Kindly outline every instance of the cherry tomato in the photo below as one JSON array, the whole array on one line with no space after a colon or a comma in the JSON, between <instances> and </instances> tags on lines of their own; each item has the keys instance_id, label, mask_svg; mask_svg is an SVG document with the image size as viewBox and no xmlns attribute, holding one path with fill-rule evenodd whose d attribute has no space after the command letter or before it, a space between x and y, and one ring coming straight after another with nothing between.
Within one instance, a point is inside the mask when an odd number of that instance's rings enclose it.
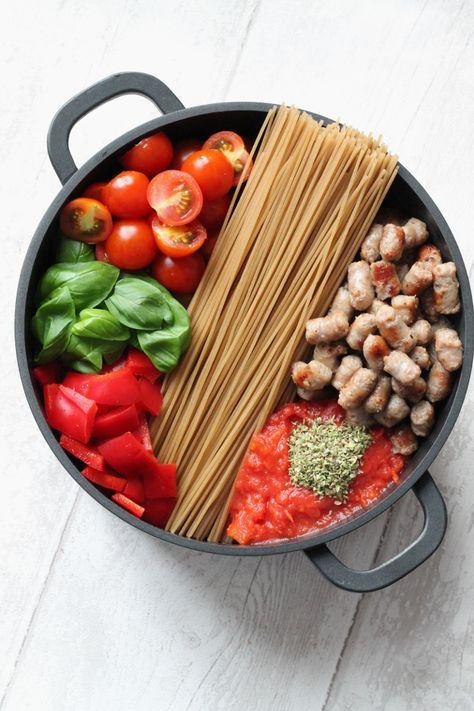
<instances>
[{"instance_id":1,"label":"cherry tomato","mask_svg":"<svg viewBox=\"0 0 474 711\"><path fill-rule=\"evenodd\" d=\"M181 294L186 294L194 292L197 288L205 270L205 262L202 256L197 252L184 257L174 258L160 253L152 264L152 273L156 280L171 291Z\"/></svg>"},{"instance_id":2,"label":"cherry tomato","mask_svg":"<svg viewBox=\"0 0 474 711\"><path fill-rule=\"evenodd\" d=\"M120 173L109 182L104 190L105 202L110 211L114 216L122 218L138 218L146 216L150 210L146 195L149 181L146 175L140 172L132 171L125 171Z\"/></svg>"},{"instance_id":3,"label":"cherry tomato","mask_svg":"<svg viewBox=\"0 0 474 711\"><path fill-rule=\"evenodd\" d=\"M205 201L199 214L199 219L206 228L220 227L223 223L229 208L231 200L231 197L228 193L223 196L211 201Z\"/></svg>"},{"instance_id":4,"label":"cherry tomato","mask_svg":"<svg viewBox=\"0 0 474 711\"><path fill-rule=\"evenodd\" d=\"M181 170L183 163L192 153L201 149L202 143L199 139L190 138L177 142L174 146L174 155L173 160L169 167L170 169Z\"/></svg>"},{"instance_id":5,"label":"cherry tomato","mask_svg":"<svg viewBox=\"0 0 474 711\"><path fill-rule=\"evenodd\" d=\"M144 268L152 262L157 252L157 248L152 230L148 222L144 219L133 220L129 219L122 219L115 222L112 232L106 241L104 247L110 263L122 269L134 270Z\"/></svg>"},{"instance_id":6,"label":"cherry tomato","mask_svg":"<svg viewBox=\"0 0 474 711\"><path fill-rule=\"evenodd\" d=\"M206 260L209 260L214 249L219 235L219 228L218 228L208 232L207 237L202 246L201 251Z\"/></svg>"},{"instance_id":7,"label":"cherry tomato","mask_svg":"<svg viewBox=\"0 0 474 711\"><path fill-rule=\"evenodd\" d=\"M165 133L161 132L143 139L122 156L121 161L125 168L130 170L142 172L149 178L168 168L173 158L173 145L168 137Z\"/></svg>"},{"instance_id":8,"label":"cherry tomato","mask_svg":"<svg viewBox=\"0 0 474 711\"><path fill-rule=\"evenodd\" d=\"M175 226L187 224L193 220L200 212L203 202L202 192L196 180L190 175L182 171L168 170L159 174L150 182L147 193L149 204L155 209L160 220L168 225Z\"/></svg>"},{"instance_id":9,"label":"cherry tomato","mask_svg":"<svg viewBox=\"0 0 474 711\"><path fill-rule=\"evenodd\" d=\"M234 177L234 170L228 159L218 150L211 149L197 151L191 154L183 164L182 170L187 172L195 178L201 189L205 200L214 200L222 196L228 192L233 183Z\"/></svg>"},{"instance_id":10,"label":"cherry tomato","mask_svg":"<svg viewBox=\"0 0 474 711\"><path fill-rule=\"evenodd\" d=\"M196 220L183 226L169 226L162 223L157 215L152 222L152 227L157 245L161 252L169 256L176 257L183 257L193 253L199 249L204 244L207 235L206 230L200 222Z\"/></svg>"},{"instance_id":11,"label":"cherry tomato","mask_svg":"<svg viewBox=\"0 0 474 711\"><path fill-rule=\"evenodd\" d=\"M107 254L105 250L105 246L103 242L99 243L97 243L95 247L95 259L106 263L110 263L110 261Z\"/></svg>"},{"instance_id":12,"label":"cherry tomato","mask_svg":"<svg viewBox=\"0 0 474 711\"><path fill-rule=\"evenodd\" d=\"M245 147L244 141L237 133L230 131L222 131L212 135L203 145L203 149L215 149L221 151L229 160L234 170L234 177L233 184L235 185L239 182L242 172L245 171L244 180L248 179L253 163Z\"/></svg>"},{"instance_id":13,"label":"cherry tomato","mask_svg":"<svg viewBox=\"0 0 474 711\"><path fill-rule=\"evenodd\" d=\"M65 205L60 214L60 229L65 236L70 238L92 244L105 240L110 234L112 230L112 216L106 206L100 202L87 197L75 199Z\"/></svg>"},{"instance_id":14,"label":"cherry tomato","mask_svg":"<svg viewBox=\"0 0 474 711\"><path fill-rule=\"evenodd\" d=\"M96 200L97 200L103 203L105 202L105 197L104 188L108 185L104 182L96 182L87 187L82 196Z\"/></svg>"}]
</instances>

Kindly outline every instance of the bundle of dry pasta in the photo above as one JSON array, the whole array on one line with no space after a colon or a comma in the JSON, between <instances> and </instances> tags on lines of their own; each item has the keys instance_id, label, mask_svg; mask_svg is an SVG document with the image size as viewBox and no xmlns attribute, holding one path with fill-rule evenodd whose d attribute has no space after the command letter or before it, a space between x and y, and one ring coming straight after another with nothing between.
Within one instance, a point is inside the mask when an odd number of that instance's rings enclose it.
<instances>
[{"instance_id":1,"label":"bundle of dry pasta","mask_svg":"<svg viewBox=\"0 0 474 711\"><path fill-rule=\"evenodd\" d=\"M167 527L170 531L195 538L219 541L223 537L232 485L250 439L289 390L289 369L291 362L302 355L304 348L304 323L312 316L324 314L395 176L398 162L379 141L339 124L324 126L303 112L283 106L269 112L254 147L258 152L252 173L221 233L207 270L189 308L193 330L192 344L180 365L166 380L163 413L153 424L154 447L161 460L178 463L178 500Z\"/></svg>"}]
</instances>

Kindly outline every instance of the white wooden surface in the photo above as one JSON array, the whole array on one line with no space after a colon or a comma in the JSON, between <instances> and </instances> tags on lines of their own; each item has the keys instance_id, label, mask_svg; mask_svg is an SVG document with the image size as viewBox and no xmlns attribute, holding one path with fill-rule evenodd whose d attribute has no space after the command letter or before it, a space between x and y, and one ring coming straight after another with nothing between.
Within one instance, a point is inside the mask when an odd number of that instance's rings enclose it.
<instances>
[{"instance_id":1,"label":"white wooden surface","mask_svg":"<svg viewBox=\"0 0 474 711\"><path fill-rule=\"evenodd\" d=\"M474 395L471 389L457 427L432 470L446 498L450 516L449 531L440 551L414 574L385 591L364 596L340 592L324 581L302 554L247 560L212 557L169 546L146 537L101 509L70 480L44 444L25 403L17 375L12 338L12 314L19 267L36 223L59 187L46 155L45 136L52 114L67 98L100 78L122 69L152 72L168 83L186 105L222 100L286 101L381 133L436 200L454 232L469 268L474 260L472 180L474 104L472 89L474 10L473 0L393 0L387 3L373 1L247 0L232 3L215 0L29 0L2 5L0 148L2 225L1 439L3 459L0 534L0 707L4 711L114 711L251 709L281 711L305 708L317 710L466 711L474 708L474 652L473 441ZM360 567L391 556L415 536L421 521L410 494L392 512L333 546L345 561ZM74 131L70 142L79 163L115 135L155 115L152 104L136 97L117 100L86 118Z\"/></svg>"}]
</instances>

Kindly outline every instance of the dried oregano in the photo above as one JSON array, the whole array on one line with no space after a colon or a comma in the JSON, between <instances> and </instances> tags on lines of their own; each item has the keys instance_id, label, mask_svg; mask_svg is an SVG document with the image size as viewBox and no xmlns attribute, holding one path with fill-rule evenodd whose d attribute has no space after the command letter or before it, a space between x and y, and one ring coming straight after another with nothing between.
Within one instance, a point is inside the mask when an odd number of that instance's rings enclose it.
<instances>
[{"instance_id":1,"label":"dried oregano","mask_svg":"<svg viewBox=\"0 0 474 711\"><path fill-rule=\"evenodd\" d=\"M289 472L292 483L312 489L317 495L333 497L339 504L347 499L350 483L357 475L363 454L371 442L371 434L365 427L343 422L337 425L333 417L325 421L317 416L314 420L299 424L293 430L289 439L289 457L290 465Z\"/></svg>"}]
</instances>

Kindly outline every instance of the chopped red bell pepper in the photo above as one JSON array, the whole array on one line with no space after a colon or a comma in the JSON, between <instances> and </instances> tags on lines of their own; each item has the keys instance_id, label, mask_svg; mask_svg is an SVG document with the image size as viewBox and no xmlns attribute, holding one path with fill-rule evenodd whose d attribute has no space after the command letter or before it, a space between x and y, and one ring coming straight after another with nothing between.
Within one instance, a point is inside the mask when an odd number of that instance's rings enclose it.
<instances>
[{"instance_id":1,"label":"chopped red bell pepper","mask_svg":"<svg viewBox=\"0 0 474 711\"><path fill-rule=\"evenodd\" d=\"M144 508L138 504L128 498L121 493L117 493L112 495L111 499L116 503L140 519L142 517L144 512Z\"/></svg>"},{"instance_id":2,"label":"chopped red bell pepper","mask_svg":"<svg viewBox=\"0 0 474 711\"><path fill-rule=\"evenodd\" d=\"M143 520L161 528L164 528L174 508L177 499L173 497L171 498L162 498L150 500L146 500L144 504L145 510L143 516Z\"/></svg>"},{"instance_id":3,"label":"chopped red bell pepper","mask_svg":"<svg viewBox=\"0 0 474 711\"><path fill-rule=\"evenodd\" d=\"M83 462L95 470L106 471L107 469L103 455L99 452L95 446L91 444L86 445L64 434L62 434L59 441L60 445L67 451L75 457Z\"/></svg>"},{"instance_id":4,"label":"chopped red bell pepper","mask_svg":"<svg viewBox=\"0 0 474 711\"><path fill-rule=\"evenodd\" d=\"M35 378L41 385L45 385L60 382L62 370L61 364L57 361L52 361L52 362L33 368L33 374Z\"/></svg>"},{"instance_id":5,"label":"chopped red bell pepper","mask_svg":"<svg viewBox=\"0 0 474 711\"><path fill-rule=\"evenodd\" d=\"M143 472L143 480L146 499L154 499L175 497L177 493L176 476L176 464L170 463L161 464L157 462L156 467L152 472L147 470Z\"/></svg>"},{"instance_id":6,"label":"chopped red bell pepper","mask_svg":"<svg viewBox=\"0 0 474 711\"><path fill-rule=\"evenodd\" d=\"M128 406L114 408L105 414L96 416L93 432L93 437L112 437L120 435L127 431L134 430L140 426L139 414L136 405L133 404Z\"/></svg>"},{"instance_id":7,"label":"chopped red bell pepper","mask_svg":"<svg viewBox=\"0 0 474 711\"><path fill-rule=\"evenodd\" d=\"M136 376L144 376L150 383L154 383L161 374L159 370L156 369L152 362L145 353L133 348L129 348L127 359L127 366L132 373Z\"/></svg>"},{"instance_id":8,"label":"chopped red bell pepper","mask_svg":"<svg viewBox=\"0 0 474 711\"><path fill-rule=\"evenodd\" d=\"M122 492L123 494L133 501L143 506L145 499L144 488L143 483L141 478L137 476L138 477L130 477L127 481L125 487Z\"/></svg>"},{"instance_id":9,"label":"chopped red bell pepper","mask_svg":"<svg viewBox=\"0 0 474 711\"><path fill-rule=\"evenodd\" d=\"M139 415L139 424L138 428L134 429L132 433L141 443L148 451L152 452L153 450L150 431L148 423L146 414L142 411L140 411L138 417Z\"/></svg>"},{"instance_id":10,"label":"chopped red bell pepper","mask_svg":"<svg viewBox=\"0 0 474 711\"><path fill-rule=\"evenodd\" d=\"M59 391L81 410L86 414L88 414L92 408L97 415L97 405L93 399L89 398L74 390L61 384L59 386Z\"/></svg>"},{"instance_id":11,"label":"chopped red bell pepper","mask_svg":"<svg viewBox=\"0 0 474 711\"><path fill-rule=\"evenodd\" d=\"M139 385L133 374L129 371L126 366L117 370L102 374L92 374L68 373L64 379L63 384L96 401L97 404L117 406L134 404L140 400L141 396Z\"/></svg>"},{"instance_id":12,"label":"chopped red bell pepper","mask_svg":"<svg viewBox=\"0 0 474 711\"><path fill-rule=\"evenodd\" d=\"M115 438L110 439L98 445L98 449L103 455L110 466L125 476L142 476L146 498L162 498L176 496L176 465L160 465L153 454L145 448L130 431Z\"/></svg>"},{"instance_id":13,"label":"chopped red bell pepper","mask_svg":"<svg viewBox=\"0 0 474 711\"><path fill-rule=\"evenodd\" d=\"M152 384L145 377L139 377L138 381L140 389L140 405L147 411L156 417L160 413L163 401L163 396L159 384L157 383Z\"/></svg>"},{"instance_id":14,"label":"chopped red bell pepper","mask_svg":"<svg viewBox=\"0 0 474 711\"><path fill-rule=\"evenodd\" d=\"M117 492L123 492L127 483L127 480L118 476L109 470L104 471L100 471L91 467L87 467L80 472L83 476L93 483L104 488L110 489Z\"/></svg>"},{"instance_id":15,"label":"chopped red bell pepper","mask_svg":"<svg viewBox=\"0 0 474 711\"><path fill-rule=\"evenodd\" d=\"M84 443L88 442L91 436L97 410L97 406L95 402L86 398L82 399L80 405L69 397L66 389L54 383L44 386L44 397L46 416L47 421L52 428L57 429L63 433Z\"/></svg>"}]
</instances>

